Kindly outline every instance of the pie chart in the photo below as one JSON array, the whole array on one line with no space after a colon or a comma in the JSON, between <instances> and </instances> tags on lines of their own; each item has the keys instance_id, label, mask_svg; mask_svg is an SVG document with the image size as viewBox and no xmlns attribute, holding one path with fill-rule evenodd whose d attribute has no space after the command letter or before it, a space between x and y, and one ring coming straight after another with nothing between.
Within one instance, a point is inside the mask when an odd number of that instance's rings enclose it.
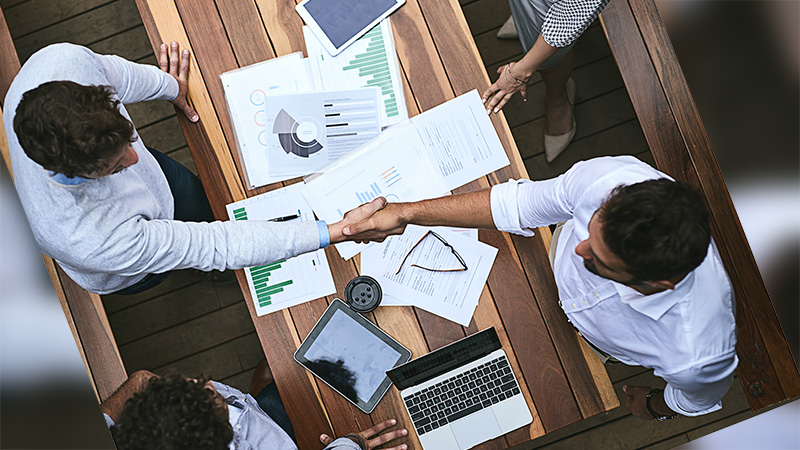
<instances>
[{"instance_id":1,"label":"pie chart","mask_svg":"<svg viewBox=\"0 0 800 450\"><path fill-rule=\"evenodd\" d=\"M278 136L278 140L283 150L288 154L293 154L300 157L307 158L311 155L321 150L323 147L317 140L322 128L317 121L309 117L304 117L296 120L288 113L283 109L281 109L275 119L272 132Z\"/></svg>"}]
</instances>

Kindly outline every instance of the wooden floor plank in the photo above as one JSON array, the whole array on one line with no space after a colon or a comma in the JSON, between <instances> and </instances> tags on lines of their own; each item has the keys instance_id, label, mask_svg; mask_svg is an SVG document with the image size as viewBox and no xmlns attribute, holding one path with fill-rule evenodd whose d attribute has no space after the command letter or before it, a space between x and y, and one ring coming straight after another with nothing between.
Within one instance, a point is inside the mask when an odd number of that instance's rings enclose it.
<instances>
[{"instance_id":1,"label":"wooden floor plank","mask_svg":"<svg viewBox=\"0 0 800 450\"><path fill-rule=\"evenodd\" d=\"M159 367L179 360L187 355L199 352L240 336L253 332L253 326L243 304L239 303L200 317L177 327L171 328L120 347L120 352L123 356L126 368L131 372L141 368Z\"/></svg>"},{"instance_id":2,"label":"wooden floor plank","mask_svg":"<svg viewBox=\"0 0 800 450\"><path fill-rule=\"evenodd\" d=\"M169 118L153 124L137 129L142 142L146 145L163 153L169 153L181 147L187 145L184 135L179 131L178 118L174 116L170 116Z\"/></svg>"},{"instance_id":3,"label":"wooden floor plank","mask_svg":"<svg viewBox=\"0 0 800 450\"><path fill-rule=\"evenodd\" d=\"M120 17L127 17L139 21L135 4L128 0L116 0L100 7L20 38L15 41L20 58L24 62L36 51L50 44L58 42L70 42L82 45L87 45L101 40L117 33L120 29ZM136 22L124 24L132 27Z\"/></svg>"},{"instance_id":4,"label":"wooden floor plank","mask_svg":"<svg viewBox=\"0 0 800 450\"><path fill-rule=\"evenodd\" d=\"M173 292L198 282L196 274L191 270L183 270L181 271L175 271L162 283L144 292L134 295L120 295L110 294L102 296L105 309L109 315L124 309L129 308L158 296Z\"/></svg>"},{"instance_id":5,"label":"wooden floor plank","mask_svg":"<svg viewBox=\"0 0 800 450\"><path fill-rule=\"evenodd\" d=\"M129 60L135 61L153 54L143 26L139 23L138 25L114 35L108 37L98 42L93 43L88 47L97 53L117 55Z\"/></svg>"},{"instance_id":6,"label":"wooden floor plank","mask_svg":"<svg viewBox=\"0 0 800 450\"><path fill-rule=\"evenodd\" d=\"M12 36L17 38L78 15L92 9L109 3L114 0L72 0L68 8L62 3L49 0L31 0L12 7L4 5L7 1L3 2L3 9L7 11L7 18Z\"/></svg>"},{"instance_id":7,"label":"wooden floor plank","mask_svg":"<svg viewBox=\"0 0 800 450\"><path fill-rule=\"evenodd\" d=\"M113 327L118 345L122 346L136 340L165 330L218 310L220 306L217 297L208 293L214 293L210 282L201 282L189 286L177 292L161 296L115 314L109 315L109 320Z\"/></svg>"},{"instance_id":8,"label":"wooden floor plank","mask_svg":"<svg viewBox=\"0 0 800 450\"><path fill-rule=\"evenodd\" d=\"M487 32L491 30L496 33L496 29L503 25L506 20L510 17L511 13L508 2L498 2L495 0L478 0L467 5L463 5L463 12L468 24L471 34L476 35Z\"/></svg>"}]
</instances>

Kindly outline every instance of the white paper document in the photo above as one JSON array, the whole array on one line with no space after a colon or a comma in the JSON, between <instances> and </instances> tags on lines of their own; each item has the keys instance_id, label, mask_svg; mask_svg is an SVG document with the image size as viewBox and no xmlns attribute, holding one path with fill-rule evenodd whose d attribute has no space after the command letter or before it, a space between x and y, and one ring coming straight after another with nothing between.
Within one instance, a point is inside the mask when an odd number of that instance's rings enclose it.
<instances>
[{"instance_id":1,"label":"white paper document","mask_svg":"<svg viewBox=\"0 0 800 450\"><path fill-rule=\"evenodd\" d=\"M346 212L379 196L383 196L390 202L409 202L442 196L449 191L505 166L509 161L476 91L472 91L384 131L379 136L340 160L305 179L307 188L304 194L319 218L331 223L341 220ZM348 259L372 244L357 244L347 242L335 244L342 258Z\"/></svg>"},{"instance_id":2,"label":"white paper document","mask_svg":"<svg viewBox=\"0 0 800 450\"><path fill-rule=\"evenodd\" d=\"M422 148L415 143L415 133L410 124L404 123L386 130L359 150L339 160L320 174L306 179L306 188L304 195L319 218L329 223L335 223L342 219L346 212L379 196L384 196L389 202L411 202L444 195L449 192L441 179L428 164ZM350 242L335 244L342 258L349 259L370 244L357 244Z\"/></svg>"},{"instance_id":3,"label":"white paper document","mask_svg":"<svg viewBox=\"0 0 800 450\"><path fill-rule=\"evenodd\" d=\"M419 139L432 163L450 190L454 189L508 165L509 160L476 89L413 117L411 121Z\"/></svg>"},{"instance_id":4,"label":"white paper document","mask_svg":"<svg viewBox=\"0 0 800 450\"><path fill-rule=\"evenodd\" d=\"M409 251L430 228L409 225L403 235L389 237L382 243L373 245L361 253L361 274L375 278L382 287L384 295L381 306L398 305L415 306L465 326L469 325L497 253L497 249L448 229L436 228L437 232L456 250L466 264L468 270L455 272L434 272L412 266L414 264L433 269L447 269L461 267L450 249L430 234L412 251L403 263L404 258Z\"/></svg>"},{"instance_id":5,"label":"white paper document","mask_svg":"<svg viewBox=\"0 0 800 450\"><path fill-rule=\"evenodd\" d=\"M264 125L266 130L268 174L279 178L305 176L338 159L378 135L380 128L378 117L378 92L376 88L364 88L353 90L293 94L269 97L265 103Z\"/></svg>"},{"instance_id":6,"label":"white paper document","mask_svg":"<svg viewBox=\"0 0 800 450\"><path fill-rule=\"evenodd\" d=\"M265 126L265 114L264 107L267 97L274 95L299 93L312 91L314 87L307 62L300 51L292 54L273 59L221 74L220 79L224 89L227 104L236 139L237 148L242 162L248 187L253 188L292 178L291 176L273 176L269 174L267 160L267 130Z\"/></svg>"},{"instance_id":7,"label":"white paper document","mask_svg":"<svg viewBox=\"0 0 800 450\"><path fill-rule=\"evenodd\" d=\"M303 27L304 38L314 84L317 90L340 90L374 86L380 89L381 126L384 127L396 124L408 118L402 81L390 22L388 17L336 56L331 56L308 26Z\"/></svg>"},{"instance_id":8,"label":"white paper document","mask_svg":"<svg viewBox=\"0 0 800 450\"><path fill-rule=\"evenodd\" d=\"M244 269L258 317L259 316L332 294L336 292L331 272L324 251L319 250L261 266ZM230 220L267 220L299 214L297 221L314 221L313 212L301 194L302 184L298 183L293 185L230 204L226 206Z\"/></svg>"}]
</instances>

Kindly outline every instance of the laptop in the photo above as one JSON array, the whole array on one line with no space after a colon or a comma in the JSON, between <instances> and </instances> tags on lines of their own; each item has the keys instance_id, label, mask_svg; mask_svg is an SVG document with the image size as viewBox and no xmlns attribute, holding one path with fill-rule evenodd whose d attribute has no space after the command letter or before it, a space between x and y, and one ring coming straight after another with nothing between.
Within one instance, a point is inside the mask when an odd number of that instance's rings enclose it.
<instances>
[{"instance_id":1,"label":"laptop","mask_svg":"<svg viewBox=\"0 0 800 450\"><path fill-rule=\"evenodd\" d=\"M488 328L388 371L388 375L400 392L404 403L423 448L427 450L465 450L531 423L532 416L494 328Z\"/></svg>"}]
</instances>

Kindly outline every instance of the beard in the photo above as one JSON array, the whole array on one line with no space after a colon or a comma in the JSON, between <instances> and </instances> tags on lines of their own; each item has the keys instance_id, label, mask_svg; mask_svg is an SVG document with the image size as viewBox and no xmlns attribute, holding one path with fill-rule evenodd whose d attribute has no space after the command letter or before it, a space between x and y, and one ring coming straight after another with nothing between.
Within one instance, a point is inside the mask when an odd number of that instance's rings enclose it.
<instances>
[{"instance_id":1,"label":"beard","mask_svg":"<svg viewBox=\"0 0 800 450\"><path fill-rule=\"evenodd\" d=\"M630 280L619 280L600 274L596 266L592 261L588 260L584 260L584 265L587 270L591 273L599 277L613 281L633 288L642 286L646 284L644 281L634 278Z\"/></svg>"}]
</instances>

